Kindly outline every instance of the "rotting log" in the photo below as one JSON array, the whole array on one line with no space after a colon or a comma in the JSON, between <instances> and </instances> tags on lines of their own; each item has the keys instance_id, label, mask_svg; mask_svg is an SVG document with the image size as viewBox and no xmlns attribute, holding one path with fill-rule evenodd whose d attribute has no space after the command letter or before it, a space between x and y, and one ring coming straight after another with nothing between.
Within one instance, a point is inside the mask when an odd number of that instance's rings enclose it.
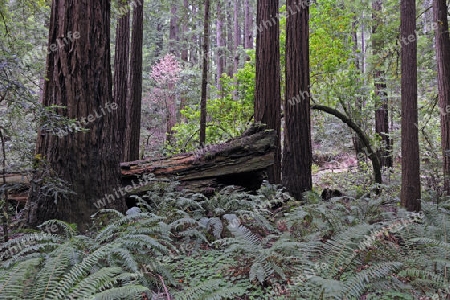
<instances>
[{"instance_id":1,"label":"rotting log","mask_svg":"<svg viewBox=\"0 0 450 300\"><path fill-rule=\"evenodd\" d=\"M274 163L275 135L274 130L266 130L260 125L254 125L240 137L233 139L221 144L211 145L193 152L181 154L166 158L150 159L121 163L122 182L125 186L133 180L137 180L139 176L150 173L154 174L156 178L176 180L180 182L180 187L195 191L206 192L225 185L238 185L250 190L255 190L259 188L263 179L265 170ZM149 189L144 185L132 191L132 193L142 193Z\"/></svg>"}]
</instances>

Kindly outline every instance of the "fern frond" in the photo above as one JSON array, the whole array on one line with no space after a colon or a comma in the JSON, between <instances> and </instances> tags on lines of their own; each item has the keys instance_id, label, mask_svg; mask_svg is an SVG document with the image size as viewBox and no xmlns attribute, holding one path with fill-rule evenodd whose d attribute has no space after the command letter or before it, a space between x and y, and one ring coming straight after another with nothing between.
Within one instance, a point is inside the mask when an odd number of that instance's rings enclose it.
<instances>
[{"instance_id":1,"label":"fern frond","mask_svg":"<svg viewBox=\"0 0 450 300\"><path fill-rule=\"evenodd\" d=\"M111 243L103 246L99 248L92 253L85 257L82 262L74 266L59 282L56 289L53 292L53 296L58 298L67 296L70 290L81 280L86 277L89 272L93 268L98 264L100 260L106 257L111 253L113 249L120 247L120 244Z\"/></svg>"},{"instance_id":2,"label":"fern frond","mask_svg":"<svg viewBox=\"0 0 450 300\"><path fill-rule=\"evenodd\" d=\"M382 279L388 277L392 273L398 270L402 265L402 263L396 262L388 262L386 263L379 263L374 265L369 268L358 273L352 278L348 279L345 283L345 287L339 299L346 298L346 297L358 299L368 288L369 283L378 279Z\"/></svg>"},{"instance_id":3,"label":"fern frond","mask_svg":"<svg viewBox=\"0 0 450 300\"><path fill-rule=\"evenodd\" d=\"M206 296L220 289L220 285L222 281L223 280L217 279L212 279L214 280L209 280L198 285L194 287L191 287L185 290L175 293L175 299L189 300L208 299Z\"/></svg>"},{"instance_id":4,"label":"fern frond","mask_svg":"<svg viewBox=\"0 0 450 300\"><path fill-rule=\"evenodd\" d=\"M134 299L138 300L143 299L142 294L150 291L148 288L138 285L127 285L120 287L115 287L102 292L96 294L93 298L95 300L101 300L122 299Z\"/></svg>"},{"instance_id":5,"label":"fern frond","mask_svg":"<svg viewBox=\"0 0 450 300\"><path fill-rule=\"evenodd\" d=\"M87 298L96 294L96 292L100 291L105 288L110 288L118 281L114 278L124 271L119 267L105 267L83 279L70 290L70 296L76 299L82 299Z\"/></svg>"},{"instance_id":6,"label":"fern frond","mask_svg":"<svg viewBox=\"0 0 450 300\"><path fill-rule=\"evenodd\" d=\"M37 276L35 288L33 292L33 299L46 299L51 291L55 291L57 287L59 281L65 273L66 274L71 265L71 261L75 261L73 257L76 251L69 242L62 245L49 254L48 258L46 259L45 264L40 270Z\"/></svg>"},{"instance_id":7,"label":"fern frond","mask_svg":"<svg viewBox=\"0 0 450 300\"><path fill-rule=\"evenodd\" d=\"M29 280L33 278L37 272L37 268L42 260L41 258L34 258L19 263L9 270L0 269L0 293L2 299L24 299L32 283L33 282Z\"/></svg>"},{"instance_id":8,"label":"fern frond","mask_svg":"<svg viewBox=\"0 0 450 300\"><path fill-rule=\"evenodd\" d=\"M413 280L425 280L433 283L438 287L444 288L449 286L450 283L448 279L443 276L434 273L426 270L417 269L411 268L410 268L400 271L398 275L402 277L408 277Z\"/></svg>"}]
</instances>

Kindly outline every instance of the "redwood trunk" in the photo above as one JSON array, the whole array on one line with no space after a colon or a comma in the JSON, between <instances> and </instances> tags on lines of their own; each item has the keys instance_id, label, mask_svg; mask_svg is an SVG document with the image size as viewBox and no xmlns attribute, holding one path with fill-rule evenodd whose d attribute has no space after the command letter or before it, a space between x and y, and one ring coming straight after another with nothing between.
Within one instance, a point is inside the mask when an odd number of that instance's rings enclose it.
<instances>
[{"instance_id":1,"label":"redwood trunk","mask_svg":"<svg viewBox=\"0 0 450 300\"><path fill-rule=\"evenodd\" d=\"M245 18L244 21L244 48L247 49L253 49L253 12L251 4L249 0L245 0L244 3L245 8L244 9Z\"/></svg>"},{"instance_id":2,"label":"redwood trunk","mask_svg":"<svg viewBox=\"0 0 450 300\"><path fill-rule=\"evenodd\" d=\"M304 192L312 189L312 177L311 173L312 159L310 120L310 96L309 51L309 9L307 5L295 14L286 19L286 70L285 117L285 130L282 169L282 180L283 184L294 198L301 200L303 191ZM300 94L305 95L300 102L293 105L288 104L287 99L298 97L299 91L304 91ZM287 6L294 6L297 0L287 0Z\"/></svg>"},{"instance_id":3,"label":"redwood trunk","mask_svg":"<svg viewBox=\"0 0 450 300\"><path fill-rule=\"evenodd\" d=\"M173 3L172 2L171 9L170 27L169 34L169 48L171 53L176 57L178 57L178 43L179 39L178 35L179 31L178 26L178 13L177 4Z\"/></svg>"},{"instance_id":4,"label":"redwood trunk","mask_svg":"<svg viewBox=\"0 0 450 300\"><path fill-rule=\"evenodd\" d=\"M241 29L239 21L240 19L240 14L239 14L241 6L240 5L240 1L234 1L234 45L233 50L234 60L234 64L233 73L236 73L238 68L239 62L239 55L237 50L238 50L239 45L241 45Z\"/></svg>"},{"instance_id":5,"label":"redwood trunk","mask_svg":"<svg viewBox=\"0 0 450 300\"><path fill-rule=\"evenodd\" d=\"M389 137L389 119L388 96L386 90L385 75L383 71L377 66L374 71L375 93L376 102L375 125L376 132L381 138L381 143L376 151L380 161L381 167L392 167L391 141ZM374 57L378 57L378 54L382 52L384 46L383 39L377 31L377 30L382 23L381 17L382 11L382 0L374 0L372 4L373 12L372 18L374 23L372 30L372 45ZM378 66L382 65L381 63L377 63Z\"/></svg>"},{"instance_id":6,"label":"redwood trunk","mask_svg":"<svg viewBox=\"0 0 450 300\"><path fill-rule=\"evenodd\" d=\"M207 86L208 62L209 35L209 12L210 0L205 0L204 23L204 30L203 53L203 65L201 95L200 110L200 145L203 147L206 141L206 118Z\"/></svg>"},{"instance_id":7,"label":"redwood trunk","mask_svg":"<svg viewBox=\"0 0 450 300\"><path fill-rule=\"evenodd\" d=\"M143 35L143 0L141 0L141 5L136 6L133 11L131 44L130 65L130 71L128 84L129 88L129 93L127 101L127 120L126 141L128 144L125 150L124 156L127 161L139 159L141 110L142 94L142 57Z\"/></svg>"},{"instance_id":8,"label":"redwood trunk","mask_svg":"<svg viewBox=\"0 0 450 300\"><path fill-rule=\"evenodd\" d=\"M420 164L418 134L417 85L417 37L415 36L416 22L416 7L415 0L401 0L401 31L400 33L402 46L401 49L401 108L402 115L401 126L401 143L402 167L401 205L409 211L420 211L421 205ZM411 36L415 38L410 41Z\"/></svg>"},{"instance_id":9,"label":"redwood trunk","mask_svg":"<svg viewBox=\"0 0 450 300\"><path fill-rule=\"evenodd\" d=\"M438 74L438 87L440 111L448 112L446 108L450 106L450 45L449 28L447 16L448 10L447 5L445 0L434 0L433 4L434 18L434 22L437 26L435 33L437 66ZM448 196L450 193L450 118L448 113L441 113L441 144L443 155L444 186L444 190Z\"/></svg>"},{"instance_id":10,"label":"redwood trunk","mask_svg":"<svg viewBox=\"0 0 450 300\"><path fill-rule=\"evenodd\" d=\"M216 29L217 59L216 85L220 93L222 92L222 86L220 80L221 76L224 71L225 63L225 58L223 48L225 46L225 42L223 36L224 13L222 9L223 5L222 0L217 0L217 14Z\"/></svg>"},{"instance_id":11,"label":"redwood trunk","mask_svg":"<svg viewBox=\"0 0 450 300\"><path fill-rule=\"evenodd\" d=\"M278 0L266 0L268 1L257 0L257 24L267 24L269 21L271 25L262 30L258 30L256 46L256 88L255 111L255 121L267 124L268 128L273 129L277 135L276 146L274 156L274 166L268 170L268 177L270 182L276 184L281 183L281 148L280 144L281 118L280 71L279 19L274 17L278 12Z\"/></svg>"},{"instance_id":12,"label":"redwood trunk","mask_svg":"<svg viewBox=\"0 0 450 300\"><path fill-rule=\"evenodd\" d=\"M49 34L49 44L54 43L69 32L80 32L80 37L57 51L49 54L47 61L46 79L44 87L43 105L47 107L53 105L65 106L67 109L59 109L58 114L83 121L91 115L95 119L84 126L89 128L89 132L76 132L60 137L42 131L38 132L36 151L42 158L40 166L44 166L44 161L48 163L48 168L40 168L36 170L32 184L29 201L27 205L27 220L29 225L35 226L47 220L55 218L77 224L79 230L84 231L90 225L90 215L97 210L93 203L117 187L120 174L119 163L120 148L117 140L118 122L117 110L111 108L112 98L112 78L110 62L110 1L102 0L92 0L88 2L74 1L54 0L52 4ZM64 194L49 190L52 176L67 181L68 187L77 194ZM124 201L119 195L107 205L112 208L124 210ZM124 107L116 107L119 111Z\"/></svg>"},{"instance_id":13,"label":"redwood trunk","mask_svg":"<svg viewBox=\"0 0 450 300\"><path fill-rule=\"evenodd\" d=\"M121 109L117 111L118 117L118 141L122 142L120 161L124 161L128 160L123 156L126 144L125 142L126 138L126 131L127 93L128 87L127 83L129 68L129 54L130 32L130 14L128 10L128 5L126 1L123 1L121 5L125 7L127 13L120 17L117 24L116 31L115 56L114 61L114 100Z\"/></svg>"}]
</instances>

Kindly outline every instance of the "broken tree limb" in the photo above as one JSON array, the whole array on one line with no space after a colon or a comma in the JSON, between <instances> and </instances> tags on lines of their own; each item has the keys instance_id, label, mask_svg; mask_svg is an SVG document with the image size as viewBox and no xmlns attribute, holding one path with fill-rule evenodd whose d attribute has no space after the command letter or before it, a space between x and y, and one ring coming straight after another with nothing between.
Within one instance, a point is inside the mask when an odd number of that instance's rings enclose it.
<instances>
[{"instance_id":1,"label":"broken tree limb","mask_svg":"<svg viewBox=\"0 0 450 300\"><path fill-rule=\"evenodd\" d=\"M368 157L372 162L372 166L376 184L382 184L382 179L380 162L378 157L372 147L370 143L370 139L358 125L349 118L337 110L327 106L317 105L312 105L311 108L312 109L323 111L336 117L346 124L352 129L353 129L360 139L364 145L368 152ZM377 189L377 193L380 191Z\"/></svg>"},{"instance_id":2,"label":"broken tree limb","mask_svg":"<svg viewBox=\"0 0 450 300\"><path fill-rule=\"evenodd\" d=\"M128 183L142 175L150 173L154 174L156 178L167 178L179 180L182 187L197 191L206 188L214 188L223 185L238 185L253 190L259 188L263 178L263 174L267 167L273 165L274 160L275 134L273 130L266 130L260 125L255 125L242 136L220 144L210 145L191 153L185 153L166 158L150 159L121 163L121 170L123 183ZM146 189L142 186L140 192Z\"/></svg>"}]
</instances>

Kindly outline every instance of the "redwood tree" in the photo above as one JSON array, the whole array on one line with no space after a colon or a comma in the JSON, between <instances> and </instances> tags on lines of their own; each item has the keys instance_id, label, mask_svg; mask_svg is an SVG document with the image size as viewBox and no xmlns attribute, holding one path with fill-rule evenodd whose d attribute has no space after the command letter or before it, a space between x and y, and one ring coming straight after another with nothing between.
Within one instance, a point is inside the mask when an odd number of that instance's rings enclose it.
<instances>
[{"instance_id":1,"label":"redwood tree","mask_svg":"<svg viewBox=\"0 0 450 300\"><path fill-rule=\"evenodd\" d=\"M268 128L274 130L278 137L276 141L274 157L274 165L268 171L269 182L278 184L281 180L281 150L279 137L281 130L281 118L280 71L279 19L274 17L278 14L279 5L277 0L257 0L257 26L262 29L257 31L256 52L256 78L255 121L267 124Z\"/></svg>"},{"instance_id":2,"label":"redwood tree","mask_svg":"<svg viewBox=\"0 0 450 300\"><path fill-rule=\"evenodd\" d=\"M245 0L244 3L244 48L247 49L253 49L253 15L252 6L249 0Z\"/></svg>"},{"instance_id":3,"label":"redwood tree","mask_svg":"<svg viewBox=\"0 0 450 300\"><path fill-rule=\"evenodd\" d=\"M142 58L143 36L143 4L144 0L139 0L139 5L135 6L133 10L131 43L130 54L130 63L128 83L127 112L127 118L126 141L127 145L124 152L124 158L126 161L139 160L139 154L140 127L141 117L142 89Z\"/></svg>"},{"instance_id":4,"label":"redwood tree","mask_svg":"<svg viewBox=\"0 0 450 300\"><path fill-rule=\"evenodd\" d=\"M416 7L415 0L401 0L400 8L401 14L400 37L401 35L401 122L401 144L402 168L401 205L405 207L408 211L420 211L421 205L420 164L418 133L417 78L417 38L415 34L416 26Z\"/></svg>"},{"instance_id":5,"label":"redwood tree","mask_svg":"<svg viewBox=\"0 0 450 300\"><path fill-rule=\"evenodd\" d=\"M67 109L59 109L58 113L67 117L80 120L94 116L94 120L86 125L88 132L75 132L61 137L49 134L42 130L39 131L36 149L37 165L41 166L36 171L31 186L29 201L27 205L27 220L29 225L35 226L46 220L55 218L78 224L80 230L87 229L91 214L97 210L94 203L106 194L112 194L120 179L119 158L120 152L116 134L118 127L116 110L111 109L112 95L112 78L110 62L110 1L103 0L77 1L53 0L52 4L49 31L49 45L70 32L79 32L80 37L57 51L49 53L47 58L46 77L43 96L43 105L47 107L52 105L65 106ZM56 178L66 181L74 193L56 193L58 185ZM124 210L124 200L119 195L110 201L110 207Z\"/></svg>"},{"instance_id":6,"label":"redwood tree","mask_svg":"<svg viewBox=\"0 0 450 300\"><path fill-rule=\"evenodd\" d=\"M389 136L389 118L388 97L386 89L385 75L379 64L374 69L375 94L376 100L375 123L375 128L376 132L381 138L381 144L377 152L380 161L381 167L392 167L391 142ZM382 13L382 0L373 0L372 5L373 10L372 17L373 21L372 32L372 43L373 53L375 56L383 51L384 44L383 39L379 32L379 28L382 23L381 15Z\"/></svg>"},{"instance_id":7,"label":"redwood tree","mask_svg":"<svg viewBox=\"0 0 450 300\"><path fill-rule=\"evenodd\" d=\"M117 111L118 117L118 141L123 141L120 147L121 154L120 159L122 161L127 161L123 155L125 146L129 144L125 142L126 136L126 131L127 93L128 87L127 83L129 68L129 55L130 33L130 14L128 8L128 4L126 0L122 0L120 4L125 9L126 13L121 16L117 21L116 32L114 67L114 100L121 109Z\"/></svg>"},{"instance_id":8,"label":"redwood tree","mask_svg":"<svg viewBox=\"0 0 450 300\"><path fill-rule=\"evenodd\" d=\"M209 55L208 57L209 41L209 19L210 1L206 0L204 8L205 9L204 14L204 22L203 59L202 85L201 88L200 113L200 144L203 148L206 140L206 117L207 109L206 111L207 93L207 87L208 61Z\"/></svg>"},{"instance_id":9,"label":"redwood tree","mask_svg":"<svg viewBox=\"0 0 450 300\"><path fill-rule=\"evenodd\" d=\"M446 110L447 107L450 106L450 43L449 28L447 16L448 10L447 4L445 0L434 0L433 5L434 23L437 25L435 33L436 51L438 78L438 87L440 111ZM447 195L450 195L450 117L448 113L441 113L441 145L443 153L444 188Z\"/></svg>"},{"instance_id":10,"label":"redwood tree","mask_svg":"<svg viewBox=\"0 0 450 300\"><path fill-rule=\"evenodd\" d=\"M306 5L295 14L286 19L286 78L285 107L284 111L285 117L285 126L282 171L282 183L296 199L301 199L304 192L312 189L312 177L311 173L312 159L312 155L310 125L310 93L309 54L309 7ZM299 103L292 105L288 103L288 99L298 97L299 91L301 91L302 99ZM292 7L299 4L297 0L287 0L287 6Z\"/></svg>"}]
</instances>

